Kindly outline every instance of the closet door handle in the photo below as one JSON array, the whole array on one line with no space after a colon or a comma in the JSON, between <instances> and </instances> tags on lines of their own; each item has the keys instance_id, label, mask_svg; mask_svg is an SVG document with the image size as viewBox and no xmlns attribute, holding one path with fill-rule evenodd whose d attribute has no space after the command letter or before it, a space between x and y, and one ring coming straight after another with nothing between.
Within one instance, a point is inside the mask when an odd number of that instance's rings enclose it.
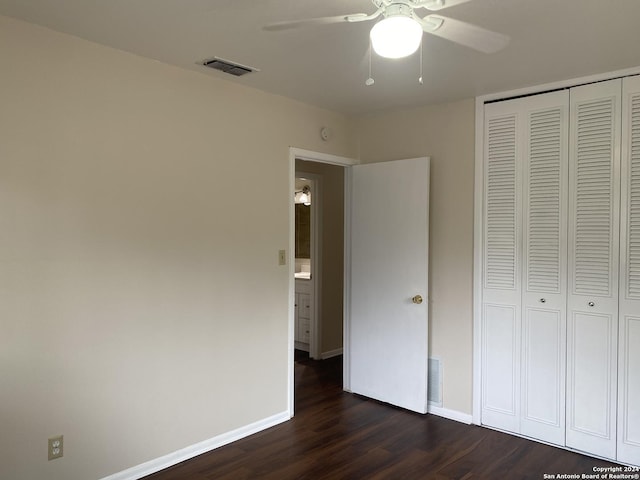
<instances>
[{"instance_id":1,"label":"closet door handle","mask_svg":"<svg viewBox=\"0 0 640 480\"><path fill-rule=\"evenodd\" d=\"M540 298L540 303L546 303L546 299L544 298Z\"/></svg>"},{"instance_id":2,"label":"closet door handle","mask_svg":"<svg viewBox=\"0 0 640 480\"><path fill-rule=\"evenodd\" d=\"M595 305L596 304L592 301L589 301L588 304L589 307L594 307Z\"/></svg>"}]
</instances>

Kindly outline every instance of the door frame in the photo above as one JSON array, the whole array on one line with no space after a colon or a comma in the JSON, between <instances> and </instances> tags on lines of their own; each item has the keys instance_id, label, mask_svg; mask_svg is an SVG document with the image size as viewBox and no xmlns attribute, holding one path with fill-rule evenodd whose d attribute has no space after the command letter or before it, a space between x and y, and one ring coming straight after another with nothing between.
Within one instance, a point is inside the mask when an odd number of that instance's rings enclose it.
<instances>
[{"instance_id":1,"label":"door frame","mask_svg":"<svg viewBox=\"0 0 640 480\"><path fill-rule=\"evenodd\" d=\"M296 159L345 167L344 186L344 261L343 322L343 370L344 374L343 385L344 389L348 391L349 383L347 366L349 357L348 344L349 321L348 312L348 287L350 279L350 271L348 267L350 260L350 253L347 247L350 236L350 179L351 171L349 167L361 163L356 159L312 151L294 147L289 147L289 187L288 191L289 205L289 223L288 256L289 287L288 302L288 378L287 387L288 409L289 417L294 417L295 369L295 330L294 315L295 281L294 275L295 267L295 211L293 198L290 193L294 191L296 174L295 163ZM316 294L319 287L319 278L314 283L314 297L318 298Z\"/></svg>"}]
</instances>

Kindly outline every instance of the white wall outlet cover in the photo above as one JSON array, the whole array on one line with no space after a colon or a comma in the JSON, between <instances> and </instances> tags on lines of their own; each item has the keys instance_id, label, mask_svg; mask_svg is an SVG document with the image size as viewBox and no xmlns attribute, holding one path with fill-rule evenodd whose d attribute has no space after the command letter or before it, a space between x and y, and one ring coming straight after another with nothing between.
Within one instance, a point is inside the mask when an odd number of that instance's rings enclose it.
<instances>
[{"instance_id":1,"label":"white wall outlet cover","mask_svg":"<svg viewBox=\"0 0 640 480\"><path fill-rule=\"evenodd\" d=\"M324 141L328 141L331 135L331 132L329 128L325 127L323 127L320 132L321 136L321 137Z\"/></svg>"}]
</instances>

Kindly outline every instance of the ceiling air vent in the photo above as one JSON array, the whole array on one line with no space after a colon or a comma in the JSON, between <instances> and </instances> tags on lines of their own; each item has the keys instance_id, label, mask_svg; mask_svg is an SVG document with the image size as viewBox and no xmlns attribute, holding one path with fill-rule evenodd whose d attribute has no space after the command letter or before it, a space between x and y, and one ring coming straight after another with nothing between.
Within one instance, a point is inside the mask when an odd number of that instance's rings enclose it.
<instances>
[{"instance_id":1,"label":"ceiling air vent","mask_svg":"<svg viewBox=\"0 0 640 480\"><path fill-rule=\"evenodd\" d=\"M213 59L204 61L203 64L204 66L230 74L236 76L242 76L246 74L258 71L258 69L242 65L218 58L213 58Z\"/></svg>"}]
</instances>

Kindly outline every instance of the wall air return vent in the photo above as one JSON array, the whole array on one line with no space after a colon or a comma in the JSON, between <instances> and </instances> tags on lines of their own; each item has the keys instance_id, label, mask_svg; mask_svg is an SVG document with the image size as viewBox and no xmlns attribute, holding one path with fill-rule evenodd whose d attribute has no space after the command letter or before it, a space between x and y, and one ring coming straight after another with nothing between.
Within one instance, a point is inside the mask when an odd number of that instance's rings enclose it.
<instances>
[{"instance_id":1,"label":"wall air return vent","mask_svg":"<svg viewBox=\"0 0 640 480\"><path fill-rule=\"evenodd\" d=\"M428 404L439 407L443 407L442 388L442 361L438 358L428 358Z\"/></svg>"},{"instance_id":2,"label":"wall air return vent","mask_svg":"<svg viewBox=\"0 0 640 480\"><path fill-rule=\"evenodd\" d=\"M226 73L236 76L242 76L259 70L255 68L242 65L226 60L221 59L216 57L212 59L203 61L204 66Z\"/></svg>"}]
</instances>

